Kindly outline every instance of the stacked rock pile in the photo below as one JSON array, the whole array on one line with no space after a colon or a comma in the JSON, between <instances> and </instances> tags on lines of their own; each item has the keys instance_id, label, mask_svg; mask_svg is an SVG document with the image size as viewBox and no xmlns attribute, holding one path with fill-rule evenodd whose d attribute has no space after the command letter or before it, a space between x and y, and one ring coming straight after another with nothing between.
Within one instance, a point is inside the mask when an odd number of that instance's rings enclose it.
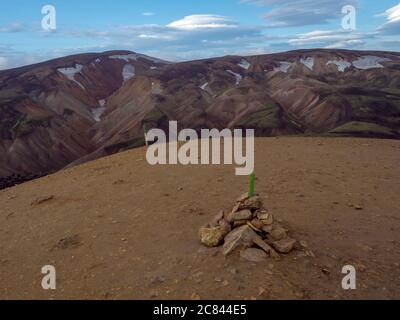
<instances>
[{"instance_id":1,"label":"stacked rock pile","mask_svg":"<svg viewBox=\"0 0 400 320\"><path fill-rule=\"evenodd\" d=\"M264 208L260 197L257 195L249 198L247 194L243 194L236 202L233 208L230 212L221 211L209 224L200 228L199 233L200 241L205 245L209 247L215 247L223 245L223 254L228 255L235 251L239 250L242 258L254 262L264 261L268 256L275 259L280 259L280 254L286 254L297 248L302 247L296 240L289 237L287 229L274 219L273 215Z\"/></svg>"}]
</instances>

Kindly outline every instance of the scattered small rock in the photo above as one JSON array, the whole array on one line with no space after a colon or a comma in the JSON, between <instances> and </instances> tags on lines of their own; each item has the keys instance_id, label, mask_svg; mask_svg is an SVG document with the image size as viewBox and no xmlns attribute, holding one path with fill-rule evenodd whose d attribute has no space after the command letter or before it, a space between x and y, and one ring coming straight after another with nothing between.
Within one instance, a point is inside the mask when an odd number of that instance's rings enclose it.
<instances>
[{"instance_id":1,"label":"scattered small rock","mask_svg":"<svg viewBox=\"0 0 400 320\"><path fill-rule=\"evenodd\" d=\"M192 293L192 295L190 297L191 300L201 300L201 299L200 295L196 293Z\"/></svg>"},{"instance_id":2,"label":"scattered small rock","mask_svg":"<svg viewBox=\"0 0 400 320\"><path fill-rule=\"evenodd\" d=\"M192 275L193 278L198 278L204 275L204 272L200 271L197 272Z\"/></svg>"},{"instance_id":3,"label":"scattered small rock","mask_svg":"<svg viewBox=\"0 0 400 320\"><path fill-rule=\"evenodd\" d=\"M259 287L259 290L258 294L260 297L267 298L269 296L268 292L265 288L261 287Z\"/></svg>"},{"instance_id":4,"label":"scattered small rock","mask_svg":"<svg viewBox=\"0 0 400 320\"><path fill-rule=\"evenodd\" d=\"M356 265L356 269L360 271L361 272L365 272L367 270L366 266L360 263L359 263L357 264Z\"/></svg>"},{"instance_id":5,"label":"scattered small rock","mask_svg":"<svg viewBox=\"0 0 400 320\"><path fill-rule=\"evenodd\" d=\"M312 257L315 257L315 253L314 255L313 251L309 250L308 249L305 253L306 256L314 258Z\"/></svg>"},{"instance_id":6,"label":"scattered small rock","mask_svg":"<svg viewBox=\"0 0 400 320\"><path fill-rule=\"evenodd\" d=\"M39 205L49 201L53 199L54 199L54 195L51 195L47 196L36 199L33 201L31 203L32 206L37 205Z\"/></svg>"},{"instance_id":7,"label":"scattered small rock","mask_svg":"<svg viewBox=\"0 0 400 320\"><path fill-rule=\"evenodd\" d=\"M231 267L231 268L228 269L228 270L231 274L236 275L238 272L236 268Z\"/></svg>"},{"instance_id":8,"label":"scattered small rock","mask_svg":"<svg viewBox=\"0 0 400 320\"><path fill-rule=\"evenodd\" d=\"M304 240L300 240L299 242L301 246L301 247L306 248L308 248L308 243Z\"/></svg>"},{"instance_id":9,"label":"scattered small rock","mask_svg":"<svg viewBox=\"0 0 400 320\"><path fill-rule=\"evenodd\" d=\"M150 281L150 285L157 285L162 283L165 282L165 278L164 278L160 276L155 276L151 278Z\"/></svg>"},{"instance_id":10,"label":"scattered small rock","mask_svg":"<svg viewBox=\"0 0 400 320\"><path fill-rule=\"evenodd\" d=\"M264 269L265 273L269 275L273 275L274 273L272 271L265 269L265 271Z\"/></svg>"},{"instance_id":11,"label":"scattered small rock","mask_svg":"<svg viewBox=\"0 0 400 320\"><path fill-rule=\"evenodd\" d=\"M73 249L79 247L82 243L81 244L81 239L79 235L74 235L72 236L66 237L60 240L59 241L57 245L58 248L61 249Z\"/></svg>"},{"instance_id":12,"label":"scattered small rock","mask_svg":"<svg viewBox=\"0 0 400 320\"><path fill-rule=\"evenodd\" d=\"M321 269L322 273L323 273L327 275L330 275L331 271L327 268L323 268Z\"/></svg>"},{"instance_id":13,"label":"scattered small rock","mask_svg":"<svg viewBox=\"0 0 400 320\"><path fill-rule=\"evenodd\" d=\"M8 219L12 217L15 213L16 212L11 212L6 215L6 219Z\"/></svg>"},{"instance_id":14,"label":"scattered small rock","mask_svg":"<svg viewBox=\"0 0 400 320\"><path fill-rule=\"evenodd\" d=\"M158 295L158 291L154 290L151 290L150 293L150 298L157 298L159 294Z\"/></svg>"}]
</instances>

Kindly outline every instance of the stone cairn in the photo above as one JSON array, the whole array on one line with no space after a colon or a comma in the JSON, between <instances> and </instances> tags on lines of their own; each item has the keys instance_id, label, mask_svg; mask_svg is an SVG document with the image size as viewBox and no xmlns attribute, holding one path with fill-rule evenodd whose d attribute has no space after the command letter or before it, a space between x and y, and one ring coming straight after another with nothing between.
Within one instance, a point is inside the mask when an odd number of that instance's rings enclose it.
<instances>
[{"instance_id":1,"label":"stone cairn","mask_svg":"<svg viewBox=\"0 0 400 320\"><path fill-rule=\"evenodd\" d=\"M261 198L257 195L249 198L247 193L238 198L231 212L229 213L222 211L208 224L200 228L199 233L200 242L209 247L216 247L223 244L223 254L228 255L237 250L240 250L240 256L244 259L253 262L258 262L266 260L268 256L274 259L280 259L280 254L286 254L301 246L296 240L289 237L288 232L279 222L274 220L273 214L264 209Z\"/></svg>"}]
</instances>

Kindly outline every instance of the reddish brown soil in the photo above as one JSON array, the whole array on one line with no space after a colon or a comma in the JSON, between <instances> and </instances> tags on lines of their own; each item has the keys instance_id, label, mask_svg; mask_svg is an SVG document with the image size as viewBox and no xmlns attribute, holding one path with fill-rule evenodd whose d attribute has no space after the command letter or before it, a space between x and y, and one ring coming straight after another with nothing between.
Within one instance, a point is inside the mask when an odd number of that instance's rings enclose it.
<instances>
[{"instance_id":1,"label":"reddish brown soil","mask_svg":"<svg viewBox=\"0 0 400 320\"><path fill-rule=\"evenodd\" d=\"M219 209L230 209L235 199L246 190L247 178L235 176L233 166L149 166L146 161L144 148L122 153L73 168L0 192L0 299L149 299L189 299L194 292L204 299L322 299L400 298L400 197L400 170L398 164L400 153L400 142L389 140L297 138L272 138L256 140L256 189L276 218L285 221L296 239L305 240L316 257L304 257L300 251L292 252L281 260L255 264L241 261L238 254L224 258L220 248L206 249L197 240L198 227L210 220ZM46 291L41 288L41 266L53 264L57 271L57 291ZM348 263L357 268L357 291L344 291L341 287L341 269ZM45 197L51 198L38 205L32 202ZM265 288L267 294L259 296L260 287Z\"/></svg>"}]
</instances>

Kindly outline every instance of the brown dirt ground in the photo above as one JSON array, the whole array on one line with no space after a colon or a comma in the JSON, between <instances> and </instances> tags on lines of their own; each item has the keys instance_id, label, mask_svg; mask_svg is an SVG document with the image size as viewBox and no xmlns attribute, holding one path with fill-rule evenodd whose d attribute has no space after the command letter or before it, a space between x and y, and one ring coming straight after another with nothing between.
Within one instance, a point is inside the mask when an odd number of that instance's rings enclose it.
<instances>
[{"instance_id":1,"label":"brown dirt ground","mask_svg":"<svg viewBox=\"0 0 400 320\"><path fill-rule=\"evenodd\" d=\"M295 238L306 242L316 257L304 257L300 251L295 251L277 262L273 260L256 264L241 261L238 254L224 258L220 248L206 249L198 241L197 234L199 227L210 220L220 209L230 209L235 199L246 191L247 177L235 176L233 166L151 166L146 163L144 148L121 153L73 168L0 192L0 299L189 299L194 292L204 299L325 299L400 298L400 189L399 170L400 141L339 138L269 138L256 140L256 189L276 218L286 222ZM55 265L57 272L57 291L46 291L41 288L41 267L48 264ZM357 268L357 290L347 291L341 289L341 269L348 263ZM39 204L32 204L35 200L50 196L54 198ZM266 288L267 294L259 297L259 287ZM364 210L355 210L360 205Z\"/></svg>"}]
</instances>

